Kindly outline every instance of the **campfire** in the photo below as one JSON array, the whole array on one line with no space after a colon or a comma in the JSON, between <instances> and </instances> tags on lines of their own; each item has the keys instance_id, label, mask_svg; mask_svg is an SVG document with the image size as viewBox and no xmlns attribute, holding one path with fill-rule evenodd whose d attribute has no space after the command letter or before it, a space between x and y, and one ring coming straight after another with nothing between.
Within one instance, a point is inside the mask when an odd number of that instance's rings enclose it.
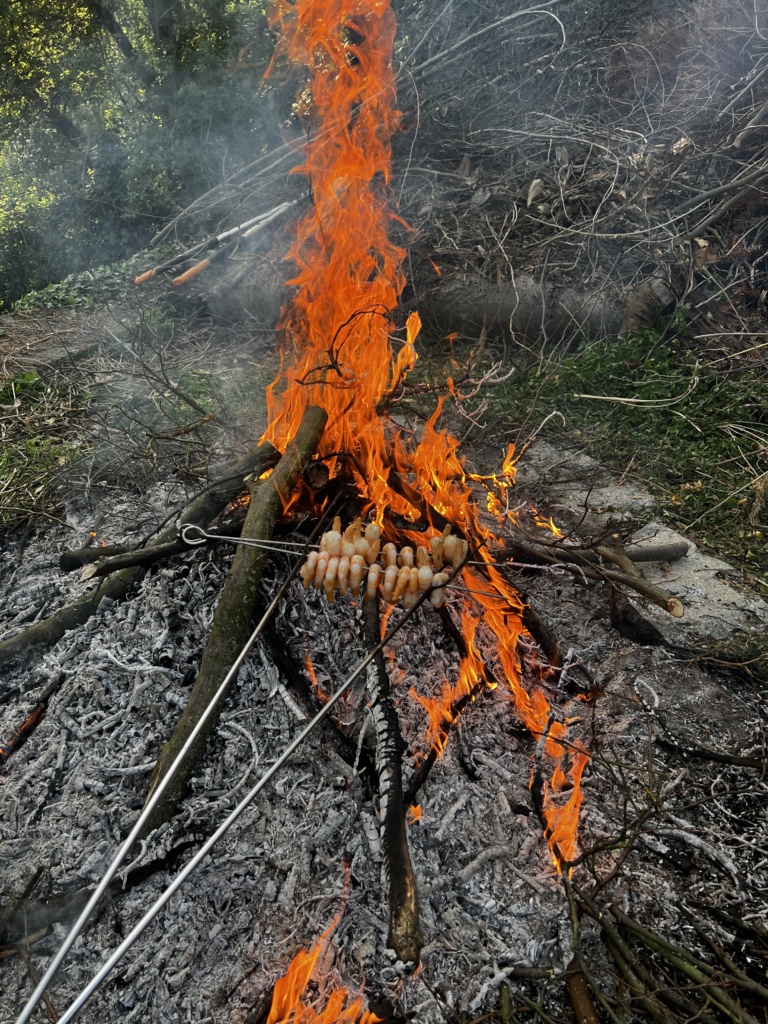
<instances>
[{"instance_id":1,"label":"campfire","mask_svg":"<svg viewBox=\"0 0 768 1024\"><path fill-rule=\"evenodd\" d=\"M679 619L685 610L681 598L643 577L619 543L588 550L527 500L514 501L515 478L524 453L509 446L494 474L473 473L462 460L458 440L440 426L443 398L420 430L404 423L394 407L418 358L419 314L400 310L406 252L390 236L409 230L389 201L392 135L399 127L393 67L394 16L386 0L362 0L350 9L331 0L276 1L272 17L280 38L269 75L305 68L297 103L309 133L300 171L311 189L312 207L297 224L290 253L294 297L278 324L283 368L267 391L268 427L259 444L143 549L106 556L96 544L66 557L87 578L107 577L88 609L105 616L160 559L220 540L237 546L225 584L204 624L210 637L178 722L157 755L138 734L121 738L112 755L143 745L124 772L150 775L139 815L104 832L122 839L116 854L101 840L89 870L93 886L39 926L42 938L58 920L68 921L51 963L18 1018L21 1024L55 987L54 976L65 956L84 957L75 941L103 896L135 895L146 857L168 870L193 846L197 851L144 915L97 972L90 961L67 987L78 992L60 1020L72 1020L189 877L225 842L232 863L259 863L251 908L271 906L270 921L247 917L240 931L260 931L239 954L253 963L224 998L241 1000L231 1020L270 1024L447 1019L457 1010L481 1019L489 997L503 990L501 1020L512 1021L508 983L551 979L554 963L544 955L556 942L567 955L567 992L579 1021L617 1018L624 995L606 997L612 969L655 1020L720 1019L755 1024L739 995L765 1001L765 989L734 965L713 967L637 924L619 905L608 917L597 900L655 814L668 841L691 833L690 824L664 824L663 804L680 788L687 769L656 779L654 763L607 761L605 735L628 757L657 709L657 661L631 672L617 655L612 671L632 677L631 707L614 702L626 736L590 717L601 685L578 657L567 656L511 575L520 564L552 567L575 586L597 580L612 591L616 620L627 624L626 589ZM265 755L224 702L238 685L257 707L261 675L246 658L257 649L264 673L301 678L292 692L274 680L255 724L268 747ZM201 843L199 807L218 786L209 756L218 721L224 732L226 772L247 771L223 798L218 829ZM631 809L626 797L621 823L606 810L605 792L626 782L624 769L650 797ZM592 945L602 932L614 964L594 977L577 940L579 914ZM473 983L449 977L466 944L487 944L486 963ZM3 650L10 660L24 645L54 642L75 626L70 613ZM672 1017L653 970L683 971L705 999L674 989ZM137 672L131 705L140 716L141 694L174 665L159 658ZM1 754L8 759L37 727L50 696L18 728ZM123 972L124 1019L132 1019L131 993L151 957L144 945L140 967ZM698 849L739 887L742 871L701 839ZM195 961L184 953L170 984L182 989ZM303 726L298 734L279 717L277 693ZM583 782L594 769L603 796L598 810ZM91 734L61 710L62 727L81 741ZM125 669L128 659L96 644L96 657ZM313 901L321 905L298 927L289 914ZM463 732L484 739L468 760L461 746ZM28 959L37 934L30 927L17 945ZM268 581L264 574L270 554L287 572ZM227 914L239 914L237 898L216 892ZM336 780L324 794L320 750ZM579 836L582 814L590 820L590 850ZM232 839L238 820L259 838ZM144 844L138 861L121 868L135 844ZM212 946L222 929L201 919ZM429 972L431 959L448 972L444 982ZM164 715L155 716L150 739L158 742ZM765 762L752 750L741 758L762 769ZM344 895L334 918L332 904L343 878ZM245 476L250 500L235 507ZM169 1007L156 1004L157 1020L171 1019ZM460 882L457 896L447 887L452 871ZM269 882L268 866L281 872L282 883ZM582 877L585 862L594 876L591 890ZM524 940L521 921L537 919ZM631 952L627 934L646 951ZM48 774L59 777L58 752ZM508 953L516 938L526 952Z\"/></svg>"}]
</instances>

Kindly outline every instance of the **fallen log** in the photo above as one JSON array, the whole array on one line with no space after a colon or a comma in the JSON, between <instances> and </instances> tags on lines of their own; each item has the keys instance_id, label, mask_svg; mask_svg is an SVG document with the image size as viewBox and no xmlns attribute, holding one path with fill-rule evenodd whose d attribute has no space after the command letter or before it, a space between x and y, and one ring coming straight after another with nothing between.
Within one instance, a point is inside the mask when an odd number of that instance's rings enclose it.
<instances>
[{"instance_id":1,"label":"fallen log","mask_svg":"<svg viewBox=\"0 0 768 1024\"><path fill-rule=\"evenodd\" d=\"M209 706L241 651L249 635L251 619L263 570L269 554L260 548L239 546L233 560L216 609L210 635L197 678L184 711L169 741L161 750L149 786L148 799L173 764L198 723L205 717L204 723L146 823L141 835L146 835L172 817L201 758L226 696L225 690L209 713ZM320 442L327 419L325 410L310 406L306 411L296 436L287 446L284 454L269 478L251 485L251 501L242 530L242 537L249 540L266 540L270 538L280 515L296 483Z\"/></svg>"},{"instance_id":2,"label":"fallen log","mask_svg":"<svg viewBox=\"0 0 768 1024\"><path fill-rule=\"evenodd\" d=\"M81 625L91 617L105 598L115 601L124 599L133 586L142 580L147 571L146 567L138 565L126 568L112 574L100 585L41 621L0 643L0 668L8 666L35 651L52 646L68 631ZM219 481L214 482L181 513L182 521L204 527L241 493L243 477L251 473L259 475L275 464L280 455L271 444L265 442L225 469ZM163 544L173 541L177 535L176 517L173 522L161 530L156 539L156 543Z\"/></svg>"},{"instance_id":3,"label":"fallen log","mask_svg":"<svg viewBox=\"0 0 768 1024\"><path fill-rule=\"evenodd\" d=\"M133 566L142 566L147 568L159 561L187 551L200 545L196 543L192 544L180 537L165 543L156 543L144 547L117 553L99 560L89 560L89 564L82 565L81 577L84 579L105 577L116 571ZM221 536L229 538L239 536L242 524L234 523L218 528L213 528L206 532L209 537Z\"/></svg>"}]
</instances>

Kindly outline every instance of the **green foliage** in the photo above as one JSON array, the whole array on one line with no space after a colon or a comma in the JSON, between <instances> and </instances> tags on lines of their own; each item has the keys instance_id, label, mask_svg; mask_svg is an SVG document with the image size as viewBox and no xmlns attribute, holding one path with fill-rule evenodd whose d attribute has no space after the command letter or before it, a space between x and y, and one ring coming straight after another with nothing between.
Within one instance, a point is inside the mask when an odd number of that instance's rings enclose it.
<instances>
[{"instance_id":1,"label":"green foliage","mask_svg":"<svg viewBox=\"0 0 768 1024\"><path fill-rule=\"evenodd\" d=\"M755 506L754 480L765 470L765 451L768 444L768 372L749 369L736 378L720 372L716 365L698 364L680 347L651 330L638 336L589 344L565 359L553 370L530 369L492 398L498 414L524 420L536 403L536 420L556 408L566 417L566 437L621 473L627 469L646 480L660 499L664 517L677 528L692 527L700 543L715 549L751 572L764 574L768 565L768 528L749 520Z\"/></svg>"},{"instance_id":2,"label":"green foliage","mask_svg":"<svg viewBox=\"0 0 768 1024\"><path fill-rule=\"evenodd\" d=\"M523 352L517 373L497 387L485 387L474 403L484 405L478 416L485 428L483 444L495 436L494 452L511 437L521 442L554 410L565 416L564 428L555 417L547 423L546 438L558 437L571 448L582 450L617 472L642 479L657 499L660 513L673 528L686 530L696 541L749 573L757 586L768 594L768 503L761 509L760 478L768 472L768 368L757 364L736 374L726 371L727 363L697 362L684 343L662 332L648 331L638 336L584 344L581 348L555 360L529 350ZM433 409L434 391L447 372L460 380L466 359L472 362L471 377L478 378L502 355L490 345L481 352L445 351L444 344L429 351L422 346L419 361L408 383L427 388L418 412L427 416ZM450 424L451 402L445 408L443 423L465 435L473 433L464 419ZM666 328L682 329L688 314L684 308ZM464 408L472 415L471 401Z\"/></svg>"},{"instance_id":3,"label":"green foliage","mask_svg":"<svg viewBox=\"0 0 768 1024\"><path fill-rule=\"evenodd\" d=\"M46 285L43 289L29 291L13 304L14 310L24 312L40 309L70 308L75 309L92 309L97 306L124 297L129 288L139 266L146 261L147 253L140 253L130 258L108 265L101 265L83 273L66 275L62 280Z\"/></svg>"},{"instance_id":4,"label":"green foliage","mask_svg":"<svg viewBox=\"0 0 768 1024\"><path fill-rule=\"evenodd\" d=\"M56 374L41 375L36 371L28 371L5 379L0 385L0 482L0 528L5 528L36 514L51 514L55 481L64 469L80 452L80 441L75 427L80 418L84 397L74 390L71 382Z\"/></svg>"},{"instance_id":5,"label":"green foliage","mask_svg":"<svg viewBox=\"0 0 768 1024\"><path fill-rule=\"evenodd\" d=\"M84 268L117 260L143 247L161 222L222 179L222 168L229 172L253 158L266 142L269 134L253 100L272 48L266 32L262 0L178 0L168 5L149 0L90 0L61 6L53 0L11 0L0 9L0 45L5 58L0 75L0 310L32 289L38 290ZM204 233L211 225L202 222L192 229ZM238 57L240 72L230 74Z\"/></svg>"}]
</instances>

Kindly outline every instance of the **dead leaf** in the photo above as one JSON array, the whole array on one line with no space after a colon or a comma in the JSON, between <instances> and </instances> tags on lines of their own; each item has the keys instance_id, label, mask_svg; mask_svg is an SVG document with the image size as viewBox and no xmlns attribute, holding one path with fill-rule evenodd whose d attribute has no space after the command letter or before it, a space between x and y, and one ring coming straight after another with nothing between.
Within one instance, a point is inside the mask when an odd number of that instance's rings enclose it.
<instances>
[{"instance_id":1,"label":"dead leaf","mask_svg":"<svg viewBox=\"0 0 768 1024\"><path fill-rule=\"evenodd\" d=\"M536 198L540 195L544 188L544 183L542 179L536 178L530 183L527 195L526 204L527 208L530 208Z\"/></svg>"}]
</instances>

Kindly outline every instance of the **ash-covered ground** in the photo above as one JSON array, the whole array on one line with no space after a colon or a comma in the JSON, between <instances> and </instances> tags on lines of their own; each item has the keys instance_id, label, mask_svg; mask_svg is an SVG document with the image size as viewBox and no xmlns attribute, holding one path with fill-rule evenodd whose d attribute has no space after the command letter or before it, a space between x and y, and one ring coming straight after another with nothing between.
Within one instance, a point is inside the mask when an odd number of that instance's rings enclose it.
<instances>
[{"instance_id":1,"label":"ash-covered ground","mask_svg":"<svg viewBox=\"0 0 768 1024\"><path fill-rule=\"evenodd\" d=\"M536 997L556 1019L569 1019L562 972L574 953L566 890L552 863L529 787L535 748L504 685L484 691L465 711L420 794L422 817L408 827L425 937L422 972L411 976L386 948L388 909L375 799L341 749L365 752L373 734L361 685L336 716L340 744L318 729L137 942L81 1015L86 1022L248 1022L299 948L308 948L333 919L341 901L344 853L351 861L348 905L319 969L322 977L362 991L381 1016L431 1023L474 1019L497 1004L499 985L508 981L514 1002ZM768 912L768 803L762 769L726 762L731 754L765 765L765 693L747 677L701 663L693 653L718 600L723 602L722 628L766 629L765 605L717 582L717 572L691 550L686 563L646 569L691 606L682 624L638 601L638 608L668 639L644 646L622 638L611 625L604 586L552 569L513 576L566 652L566 671L543 678L528 656L526 685L542 685L559 719L590 749L580 830L583 859L573 870L573 884L586 887L612 875L599 896L678 942L698 943L683 913L703 903L759 922ZM0 1022L14 1022L44 966L141 810L155 758L179 717L200 660L232 548L222 543L154 568L128 601L102 604L94 618L4 677L0 686L0 745L42 703L46 710L28 740L1 765L0 840L4 906L13 906L38 870L42 870L33 892L13 913L4 951ZM233 686L204 765L174 821L151 836L122 873L126 888L110 897L72 950L49 992L52 1007L62 1012L179 870L305 724L309 708L272 660L276 644L302 674L309 655L321 690L333 691L365 654L360 607L347 598L334 604L294 583L275 620L271 643L255 647ZM59 553L83 540L94 510L71 506L67 525L40 525L31 537L9 537L0 556L0 619L8 636L95 585L58 572ZM426 713L407 691L434 697L456 674L459 656L432 609L424 608L393 639L388 660L404 736L413 749L405 755L406 779L424 745ZM563 462L533 449L520 489L538 489L540 510L563 520L578 515L582 496L572 483L570 501L550 469ZM159 487L142 498L110 499L108 542L123 541L137 523L168 515L167 492ZM585 923L580 944L597 977L611 990L611 970L594 925ZM271 562L265 594L280 585L289 565L281 555ZM731 949L736 935L697 910L716 940ZM491 669L495 664L490 635L477 638ZM448 602L456 621L466 595L455 592ZM579 467L579 481L603 471L593 465ZM720 762L701 755L706 749L726 756ZM623 515L616 491L609 508ZM730 607L718 587L735 596Z\"/></svg>"}]
</instances>

